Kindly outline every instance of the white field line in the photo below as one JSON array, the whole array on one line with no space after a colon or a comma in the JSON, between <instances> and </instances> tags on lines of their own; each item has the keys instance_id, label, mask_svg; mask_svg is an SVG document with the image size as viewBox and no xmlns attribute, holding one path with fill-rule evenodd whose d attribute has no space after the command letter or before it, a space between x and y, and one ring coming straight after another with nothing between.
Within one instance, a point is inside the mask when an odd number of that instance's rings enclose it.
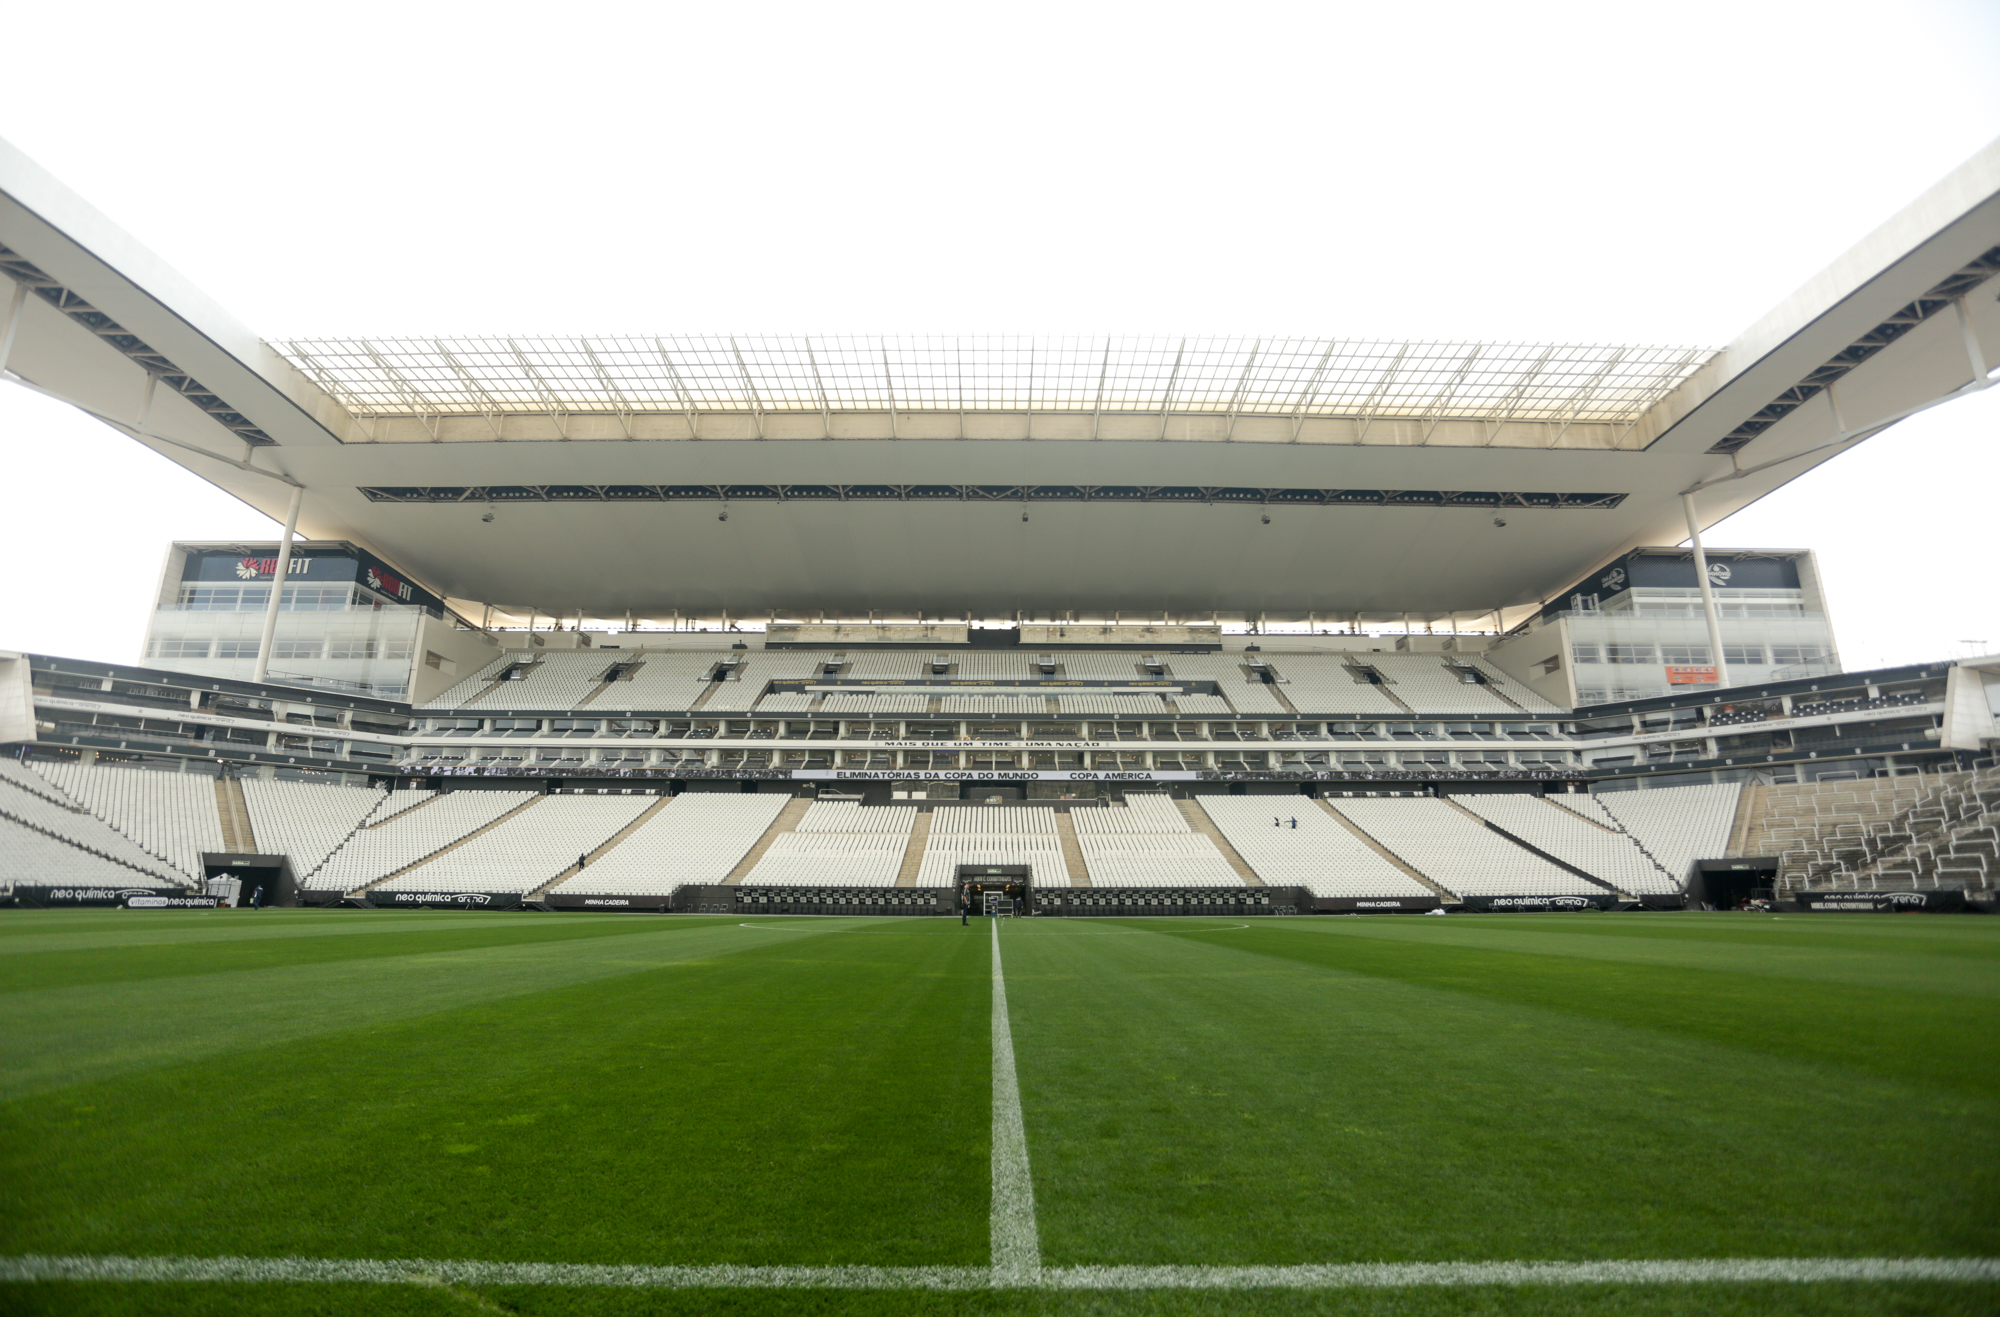
<instances>
[{"instance_id":1,"label":"white field line","mask_svg":"<svg viewBox=\"0 0 2000 1317\"><path fill-rule=\"evenodd\" d=\"M2000 1258L1809 1258L1339 1264L1294 1266L1121 1266L1044 1268L1013 1277L985 1267L658 1266L488 1262L476 1260L30 1256L0 1258L0 1282L57 1281L250 1283L334 1283L683 1289L718 1288L971 1291L997 1289L1086 1290L1278 1289L1317 1290L1426 1287L1887 1282L2000 1283Z\"/></svg>"},{"instance_id":2,"label":"white field line","mask_svg":"<svg viewBox=\"0 0 2000 1317\"><path fill-rule=\"evenodd\" d=\"M991 922L992 1014L991 1026L992 1081L990 1247L993 1282L1007 1284L1030 1283L1041 1268L1033 1190L1011 1034L999 938L1000 919Z\"/></svg>"}]
</instances>

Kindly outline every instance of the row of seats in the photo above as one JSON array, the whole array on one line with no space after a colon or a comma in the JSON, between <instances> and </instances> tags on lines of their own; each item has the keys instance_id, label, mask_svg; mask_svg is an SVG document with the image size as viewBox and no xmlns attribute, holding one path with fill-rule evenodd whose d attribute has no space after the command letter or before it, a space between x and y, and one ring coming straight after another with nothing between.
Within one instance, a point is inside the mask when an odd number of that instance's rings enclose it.
<instances>
[{"instance_id":1,"label":"row of seats","mask_svg":"<svg viewBox=\"0 0 2000 1317\"><path fill-rule=\"evenodd\" d=\"M330 854L365 821L426 801L435 793L425 790L393 792L251 777L241 784L259 852L289 855L295 877L302 882L316 874Z\"/></svg>"},{"instance_id":2,"label":"row of seats","mask_svg":"<svg viewBox=\"0 0 2000 1317\"><path fill-rule=\"evenodd\" d=\"M217 806L215 779L209 775L102 766L52 760L31 762L30 767L71 799L152 854L161 858L190 883L203 875L202 853L227 851Z\"/></svg>"},{"instance_id":3,"label":"row of seats","mask_svg":"<svg viewBox=\"0 0 2000 1317\"><path fill-rule=\"evenodd\" d=\"M1002 835L1045 835L1052 838L1058 834L1052 809L1034 807L962 805L946 804L934 809L930 831L931 836L966 833Z\"/></svg>"},{"instance_id":4,"label":"row of seats","mask_svg":"<svg viewBox=\"0 0 2000 1317\"><path fill-rule=\"evenodd\" d=\"M1539 849L1629 894L1679 892L1682 882L1654 864L1628 834L1609 830L1601 820L1591 820L1557 804L1556 799L1524 794L1471 794L1453 796L1454 801Z\"/></svg>"},{"instance_id":5,"label":"row of seats","mask_svg":"<svg viewBox=\"0 0 2000 1317\"><path fill-rule=\"evenodd\" d=\"M0 874L0 881L39 886L185 886L192 880L51 788L44 780L8 760L11 771L0 779Z\"/></svg>"},{"instance_id":6,"label":"row of seats","mask_svg":"<svg viewBox=\"0 0 2000 1317\"><path fill-rule=\"evenodd\" d=\"M1122 805L1070 813L1092 887L1156 886L1165 885L1241 887L1244 881L1208 837L1195 832L1175 801L1161 793L1129 793Z\"/></svg>"},{"instance_id":7,"label":"row of seats","mask_svg":"<svg viewBox=\"0 0 2000 1317\"><path fill-rule=\"evenodd\" d=\"M1203 795L1196 800L1240 856L1268 886L1304 886L1318 898L1425 897L1436 894L1375 851L1316 802L1300 798Z\"/></svg>"},{"instance_id":8,"label":"row of seats","mask_svg":"<svg viewBox=\"0 0 2000 1317\"><path fill-rule=\"evenodd\" d=\"M1604 888L1565 871L1497 835L1444 800L1342 798L1331 803L1336 810L1409 865L1444 888L1459 895L1605 895Z\"/></svg>"},{"instance_id":9,"label":"row of seats","mask_svg":"<svg viewBox=\"0 0 2000 1317\"><path fill-rule=\"evenodd\" d=\"M350 891L374 882L422 860L500 818L509 811L537 798L536 792L467 790L440 794L404 805L401 791L382 819L354 833L302 886L312 889Z\"/></svg>"},{"instance_id":10,"label":"row of seats","mask_svg":"<svg viewBox=\"0 0 2000 1317\"><path fill-rule=\"evenodd\" d=\"M854 802L816 802L810 806L794 831L780 834L743 881L744 885L809 886L894 886L899 877L916 818L914 806L865 808Z\"/></svg>"},{"instance_id":11,"label":"row of seats","mask_svg":"<svg viewBox=\"0 0 2000 1317\"><path fill-rule=\"evenodd\" d=\"M845 716L922 715L929 711L929 696L921 694L861 694L835 693L826 696L818 712L822 717L833 718Z\"/></svg>"},{"instance_id":12,"label":"row of seats","mask_svg":"<svg viewBox=\"0 0 2000 1317\"><path fill-rule=\"evenodd\" d=\"M549 894L631 895L665 895L684 885L719 885L752 849L792 799L777 793L692 792L673 798L601 858L551 890Z\"/></svg>"},{"instance_id":13,"label":"row of seats","mask_svg":"<svg viewBox=\"0 0 2000 1317\"><path fill-rule=\"evenodd\" d=\"M641 796L543 796L494 827L380 886L380 890L459 892L464 891L525 892L545 884L627 827L658 799Z\"/></svg>"},{"instance_id":14,"label":"row of seats","mask_svg":"<svg viewBox=\"0 0 2000 1317\"><path fill-rule=\"evenodd\" d=\"M1740 800L1741 784L1731 783L1607 792L1589 796L1558 796L1549 798L1563 804L1602 812L1600 821L1626 829L1666 872L1684 884L1696 860L1722 858L1727 852Z\"/></svg>"},{"instance_id":15,"label":"row of seats","mask_svg":"<svg viewBox=\"0 0 2000 1317\"><path fill-rule=\"evenodd\" d=\"M947 695L940 699L940 713L970 718L1044 718L1048 716L1048 704L1045 695Z\"/></svg>"}]
</instances>

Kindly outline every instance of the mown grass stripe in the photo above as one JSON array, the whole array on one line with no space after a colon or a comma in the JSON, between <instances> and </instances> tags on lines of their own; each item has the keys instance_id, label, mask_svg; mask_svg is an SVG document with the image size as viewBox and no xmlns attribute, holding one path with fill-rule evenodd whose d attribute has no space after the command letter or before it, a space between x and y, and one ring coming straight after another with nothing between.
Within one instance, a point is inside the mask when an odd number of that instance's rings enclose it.
<instances>
[{"instance_id":1,"label":"mown grass stripe","mask_svg":"<svg viewBox=\"0 0 2000 1317\"><path fill-rule=\"evenodd\" d=\"M0 1259L0 1282L374 1283L378 1284L696 1289L720 1288L962 1291L995 1289L1126 1290L1361 1289L1431 1287L1792 1283L2000 1282L2000 1258L1813 1258L1384 1263L1283 1266L1122 1266L1050 1268L1019 1275L978 1267L655 1266L485 1262L475 1260L143 1257L30 1255Z\"/></svg>"},{"instance_id":2,"label":"mown grass stripe","mask_svg":"<svg viewBox=\"0 0 2000 1317\"><path fill-rule=\"evenodd\" d=\"M991 919L992 1008L991 1035L992 1062L991 1195L990 1220L991 1261L996 1273L1012 1279L1026 1279L1041 1268L1033 1189L1013 1047L999 937L1000 919Z\"/></svg>"}]
</instances>

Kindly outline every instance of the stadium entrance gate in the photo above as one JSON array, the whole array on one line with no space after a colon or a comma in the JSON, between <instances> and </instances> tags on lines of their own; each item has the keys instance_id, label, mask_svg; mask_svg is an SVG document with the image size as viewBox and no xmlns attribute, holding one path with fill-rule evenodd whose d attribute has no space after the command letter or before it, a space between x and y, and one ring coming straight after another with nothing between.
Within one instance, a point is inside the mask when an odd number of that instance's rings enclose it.
<instances>
[{"instance_id":1,"label":"stadium entrance gate","mask_svg":"<svg viewBox=\"0 0 2000 1317\"><path fill-rule=\"evenodd\" d=\"M956 869L963 903L973 911L989 915L1031 914L1031 868L1025 865L961 865Z\"/></svg>"}]
</instances>

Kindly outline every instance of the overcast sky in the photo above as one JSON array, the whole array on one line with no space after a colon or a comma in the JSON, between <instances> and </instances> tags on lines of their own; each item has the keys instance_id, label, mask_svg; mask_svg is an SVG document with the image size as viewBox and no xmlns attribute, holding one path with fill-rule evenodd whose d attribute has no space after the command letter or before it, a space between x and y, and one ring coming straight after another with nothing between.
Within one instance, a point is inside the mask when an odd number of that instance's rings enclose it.
<instances>
[{"instance_id":1,"label":"overcast sky","mask_svg":"<svg viewBox=\"0 0 2000 1317\"><path fill-rule=\"evenodd\" d=\"M0 131L261 334L741 332L1225 333L1721 345L2000 131L2000 5L1987 0L1639 5L1124 4L469 6L401 4L17 6L6 22L14 57L0 78ZM1849 667L1947 656L1970 638L2000 650L1992 541L2000 411L1991 392L1901 425L1715 528L1712 544L1818 549ZM270 522L165 461L45 399L0 386L0 459L9 475L12 540L37 570L10 573L0 645L118 662L135 660L166 542L273 535Z\"/></svg>"}]
</instances>

